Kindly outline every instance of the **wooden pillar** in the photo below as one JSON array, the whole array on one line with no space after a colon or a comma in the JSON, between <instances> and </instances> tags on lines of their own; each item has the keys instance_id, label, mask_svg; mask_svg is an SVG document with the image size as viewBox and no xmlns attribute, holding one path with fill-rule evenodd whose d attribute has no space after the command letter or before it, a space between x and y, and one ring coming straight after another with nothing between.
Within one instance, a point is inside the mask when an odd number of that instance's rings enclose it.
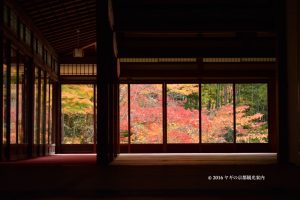
<instances>
[{"instance_id":1,"label":"wooden pillar","mask_svg":"<svg viewBox=\"0 0 300 200\"><path fill-rule=\"evenodd\" d=\"M0 1L0 14L1 18L0 23L0 87L1 85L0 90L0 122L1 126L0 131L0 161L3 160L3 127L2 129L3 123L3 100L2 102L3 96L3 17L4 19L3 10L3 1Z\"/></svg>"},{"instance_id":2,"label":"wooden pillar","mask_svg":"<svg viewBox=\"0 0 300 200\"><path fill-rule=\"evenodd\" d=\"M54 129L54 133L55 149L55 153L61 153L61 114L61 90L60 83L58 82L54 82L53 85L53 112L54 110L53 117L54 117L53 119L54 125L53 123Z\"/></svg>"},{"instance_id":3,"label":"wooden pillar","mask_svg":"<svg viewBox=\"0 0 300 200\"><path fill-rule=\"evenodd\" d=\"M287 42L287 46L286 50L287 60L286 66L287 70L287 83L288 87L286 88L287 94L286 99L287 97L287 112L288 130L285 132L288 137L289 147L288 145L289 162L296 164L300 166L300 109L300 4L299 0L287 0L286 13L287 23L286 27L287 29L286 34Z\"/></svg>"},{"instance_id":4,"label":"wooden pillar","mask_svg":"<svg viewBox=\"0 0 300 200\"><path fill-rule=\"evenodd\" d=\"M39 155L45 156L46 154L46 96L47 78L47 74L44 70L42 78L43 83L44 83L42 88L40 89L44 91L43 92L41 98L44 100L40 101L44 103L42 104L41 105L41 109L42 117L41 115L42 125L41 129L42 131L42 141L41 148L42 146L41 154Z\"/></svg>"},{"instance_id":5,"label":"wooden pillar","mask_svg":"<svg viewBox=\"0 0 300 200\"><path fill-rule=\"evenodd\" d=\"M97 162L104 166L108 165L114 158L115 145L116 145L115 141L117 128L117 121L116 115L117 109L115 108L116 102L116 98L118 98L117 91L116 87L118 87L117 80L117 65L116 58L114 54L113 39L113 28L112 24L110 4L109 0L103 0L101 1L97 1L97 71L97 131L98 135L97 140Z\"/></svg>"},{"instance_id":6,"label":"wooden pillar","mask_svg":"<svg viewBox=\"0 0 300 200\"><path fill-rule=\"evenodd\" d=\"M10 160L10 125L11 114L10 110L11 104L10 100L11 100L11 59L11 43L12 42L8 41L5 47L5 54L7 62L7 67L6 82L7 84L5 90L6 88L6 97L5 102L4 102L6 106L4 106L6 115L5 116L6 119L5 120L6 124L4 128L6 129L6 135L5 156L6 160Z\"/></svg>"},{"instance_id":7,"label":"wooden pillar","mask_svg":"<svg viewBox=\"0 0 300 200\"><path fill-rule=\"evenodd\" d=\"M24 123L24 133L27 134L28 142L28 147L27 152L28 157L32 157L33 156L34 140L34 93L34 83L35 73L34 69L33 60L31 57L28 62L26 62L24 67L25 73L24 71L25 77L25 89L24 93L25 97L25 101L24 106L25 104L24 110L25 114Z\"/></svg>"},{"instance_id":8,"label":"wooden pillar","mask_svg":"<svg viewBox=\"0 0 300 200\"><path fill-rule=\"evenodd\" d=\"M115 132L114 137L115 135L114 142L114 157L117 157L120 152L120 139L119 141L120 136L119 132L120 128L119 117L119 85L118 83L115 83L115 95L116 95L114 99L114 104L115 112L114 110L115 115L114 117L116 126L115 127ZM117 66L119 66L119 62L118 61Z\"/></svg>"},{"instance_id":9,"label":"wooden pillar","mask_svg":"<svg viewBox=\"0 0 300 200\"><path fill-rule=\"evenodd\" d=\"M288 141L287 105L287 94L286 90L287 86L286 71L286 35L285 33L286 29L285 24L286 26L285 18L286 20L285 14L286 16L285 7L285 1L276 0L277 6L277 23L278 45L278 57L279 61L278 74L278 88L279 93L278 94L279 108L278 110L279 114L278 123L279 121L278 148L278 162L283 164L288 162L288 150L289 146Z\"/></svg>"}]
</instances>

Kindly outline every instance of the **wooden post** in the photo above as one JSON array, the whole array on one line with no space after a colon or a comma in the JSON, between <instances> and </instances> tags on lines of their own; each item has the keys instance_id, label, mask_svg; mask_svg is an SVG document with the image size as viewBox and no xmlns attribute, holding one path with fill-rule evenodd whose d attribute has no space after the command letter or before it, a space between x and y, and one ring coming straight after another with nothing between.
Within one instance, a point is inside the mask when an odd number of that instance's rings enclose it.
<instances>
[{"instance_id":1,"label":"wooden post","mask_svg":"<svg viewBox=\"0 0 300 200\"><path fill-rule=\"evenodd\" d=\"M279 93L278 97L279 101L279 116L278 120L279 124L278 149L278 162L282 164L287 163L289 159L288 153L289 149L288 127L287 110L287 77L286 79L287 72L286 67L287 63L286 54L286 35L285 31L286 31L285 27L286 23L285 19L286 11L285 1L277 0L277 20L278 24L277 28L278 36L278 52L279 64L278 71Z\"/></svg>"},{"instance_id":2,"label":"wooden post","mask_svg":"<svg viewBox=\"0 0 300 200\"><path fill-rule=\"evenodd\" d=\"M1 112L0 119L0 123L2 127L3 125L3 99L3 64L4 60L3 55L3 15L3 1L0 1L0 16L2 16L1 20L0 21L0 86L1 84L0 91L0 114ZM3 160L3 129L1 126L0 131L0 161Z\"/></svg>"},{"instance_id":3,"label":"wooden post","mask_svg":"<svg viewBox=\"0 0 300 200\"><path fill-rule=\"evenodd\" d=\"M41 129L42 131L42 142L41 146L42 148L41 155L44 156L46 155L46 96L47 78L47 74L44 70L42 78L42 82L44 83L42 88L40 89L44 91L43 92L41 98L44 100L40 101L44 104L41 104L42 116L41 115L42 125Z\"/></svg>"},{"instance_id":4,"label":"wooden post","mask_svg":"<svg viewBox=\"0 0 300 200\"><path fill-rule=\"evenodd\" d=\"M33 156L34 141L34 112L35 114L34 107L34 99L35 101L34 94L34 84L35 72L32 58L30 58L28 62L26 62L24 67L25 73L24 71L25 77L25 101L24 105L25 105L24 109L25 115L24 120L25 128L24 126L24 131L27 135L28 141L28 150L27 148L29 158Z\"/></svg>"},{"instance_id":5,"label":"wooden post","mask_svg":"<svg viewBox=\"0 0 300 200\"><path fill-rule=\"evenodd\" d=\"M105 166L109 164L114 158L114 145L118 145L113 141L116 135L117 129L117 124L118 120L116 118L115 120L117 109L115 109L115 98L118 98L116 87L118 86L117 81L117 66L116 58L114 54L113 41L113 30L112 19L110 18L111 14L110 4L109 0L103 0L101 1L97 1L97 70L97 130L98 134L97 141L97 162L101 165Z\"/></svg>"},{"instance_id":6,"label":"wooden post","mask_svg":"<svg viewBox=\"0 0 300 200\"><path fill-rule=\"evenodd\" d=\"M6 160L10 160L10 122L11 114L10 110L11 104L10 100L11 96L11 90L10 92L11 84L10 78L11 80L11 42L9 41L5 47L7 63L7 67L6 82L6 98L4 103L6 104L4 113L5 112L6 113L5 117L6 119L6 123L5 127L6 131L6 135L5 156Z\"/></svg>"},{"instance_id":7,"label":"wooden post","mask_svg":"<svg viewBox=\"0 0 300 200\"><path fill-rule=\"evenodd\" d=\"M53 136L55 136L54 140L55 142L55 153L61 153L61 114L61 90L60 83L58 82L54 82L53 85L53 109L54 113L53 114L54 128L54 132Z\"/></svg>"}]
</instances>

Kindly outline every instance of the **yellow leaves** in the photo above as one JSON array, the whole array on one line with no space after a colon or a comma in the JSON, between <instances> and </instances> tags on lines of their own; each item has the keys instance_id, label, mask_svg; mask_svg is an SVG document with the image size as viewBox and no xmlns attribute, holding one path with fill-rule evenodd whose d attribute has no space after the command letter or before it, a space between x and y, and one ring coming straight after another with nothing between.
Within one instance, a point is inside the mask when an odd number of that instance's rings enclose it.
<instances>
[{"instance_id":1,"label":"yellow leaves","mask_svg":"<svg viewBox=\"0 0 300 200\"><path fill-rule=\"evenodd\" d=\"M62 85L62 111L63 113L72 115L73 114L93 114L93 107L94 105L93 100L94 90L92 85Z\"/></svg>"},{"instance_id":2,"label":"yellow leaves","mask_svg":"<svg viewBox=\"0 0 300 200\"><path fill-rule=\"evenodd\" d=\"M141 84L143 85L138 85L138 86L137 88L137 85L133 86L131 86L131 88L134 87L137 89L139 87L141 87L143 88L139 88L138 92L140 93L138 94L144 94L144 95L160 92L162 91L162 85L160 84Z\"/></svg>"},{"instance_id":3,"label":"yellow leaves","mask_svg":"<svg viewBox=\"0 0 300 200\"><path fill-rule=\"evenodd\" d=\"M194 93L198 93L199 91L199 89L198 84L168 84L167 87L170 93L171 92L176 93L188 96L189 95Z\"/></svg>"}]
</instances>

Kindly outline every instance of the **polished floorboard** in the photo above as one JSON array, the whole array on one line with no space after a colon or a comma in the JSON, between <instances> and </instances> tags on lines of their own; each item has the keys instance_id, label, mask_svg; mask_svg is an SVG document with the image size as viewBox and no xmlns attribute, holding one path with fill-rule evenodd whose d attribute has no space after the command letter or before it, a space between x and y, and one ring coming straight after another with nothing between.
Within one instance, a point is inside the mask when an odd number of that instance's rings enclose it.
<instances>
[{"instance_id":1,"label":"polished floorboard","mask_svg":"<svg viewBox=\"0 0 300 200\"><path fill-rule=\"evenodd\" d=\"M217 165L245 164L276 164L277 160L277 153L167 153L169 154L161 153L155 153L153 154L120 154L111 165L208 165L212 164ZM32 159L0 163L0 165L96 165L96 154L56 154L50 156L34 158Z\"/></svg>"},{"instance_id":2,"label":"polished floorboard","mask_svg":"<svg viewBox=\"0 0 300 200\"><path fill-rule=\"evenodd\" d=\"M161 200L194 200L198 199L211 200L227 199L235 200L240 199L244 200L293 199L300 199L300 168L290 164L283 165L276 163L276 155L270 154L204 154L200 155L192 154L121 154L109 167L103 167L96 165L96 154L80 155L72 155L57 155L20 161L0 163L0 199L60 200L84 200L105 199L114 200L118 199L131 200L150 200L154 199ZM265 180L209 180L209 177L241 176L245 175L264 176Z\"/></svg>"},{"instance_id":3,"label":"polished floorboard","mask_svg":"<svg viewBox=\"0 0 300 200\"><path fill-rule=\"evenodd\" d=\"M242 164L276 164L277 160L277 153L177 153L165 154L120 154L112 164L115 165L208 165L213 164L219 165Z\"/></svg>"}]
</instances>

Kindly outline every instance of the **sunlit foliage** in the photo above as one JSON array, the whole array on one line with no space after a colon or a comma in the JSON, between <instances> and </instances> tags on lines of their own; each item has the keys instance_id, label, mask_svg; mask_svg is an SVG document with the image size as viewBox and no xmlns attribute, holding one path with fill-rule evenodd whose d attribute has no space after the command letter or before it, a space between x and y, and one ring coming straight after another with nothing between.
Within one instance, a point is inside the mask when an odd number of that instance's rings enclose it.
<instances>
[{"instance_id":1,"label":"sunlit foliage","mask_svg":"<svg viewBox=\"0 0 300 200\"><path fill-rule=\"evenodd\" d=\"M94 136L93 113L94 104L93 101L94 96L93 89L93 85L62 85L62 101L61 101L63 121L62 134L62 143L67 144L92 144Z\"/></svg>"},{"instance_id":2,"label":"sunlit foliage","mask_svg":"<svg viewBox=\"0 0 300 200\"><path fill-rule=\"evenodd\" d=\"M267 96L267 84L236 84L236 106L235 110L236 124L234 127L234 109L233 105L234 97L233 84L201 84L201 125L199 125L199 111L200 107L199 102L199 84L167 84L167 143L199 143L199 127L201 127L201 139L203 143L230 143L234 142L234 131L236 131L237 142L242 143L261 143L268 142L268 125L267 121L268 117ZM130 87L130 133L131 143L162 143L162 84L132 84ZM128 101L127 84L120 85L120 140L122 144L128 142ZM253 91L248 91L250 86Z\"/></svg>"}]
</instances>

